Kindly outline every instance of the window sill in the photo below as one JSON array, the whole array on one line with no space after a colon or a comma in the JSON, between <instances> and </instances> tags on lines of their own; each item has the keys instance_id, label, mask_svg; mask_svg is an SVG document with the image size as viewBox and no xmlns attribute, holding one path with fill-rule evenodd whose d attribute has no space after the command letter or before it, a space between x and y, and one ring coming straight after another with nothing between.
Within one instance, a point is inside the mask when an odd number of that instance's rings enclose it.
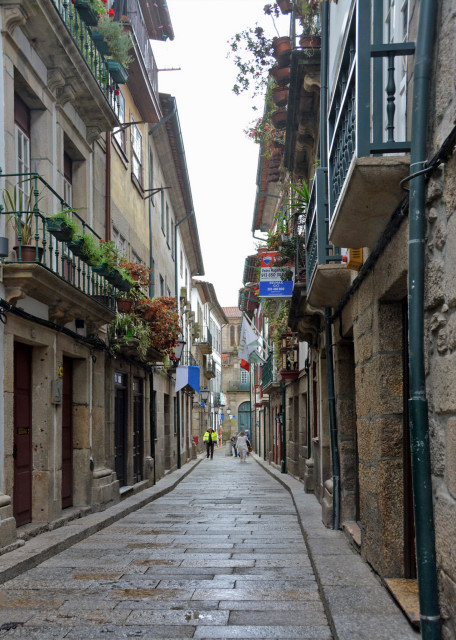
<instances>
[{"instance_id":1,"label":"window sill","mask_svg":"<svg viewBox=\"0 0 456 640\"><path fill-rule=\"evenodd\" d=\"M132 172L131 174L131 180L136 189L139 193L144 200L144 191L143 187L137 178Z\"/></svg>"}]
</instances>

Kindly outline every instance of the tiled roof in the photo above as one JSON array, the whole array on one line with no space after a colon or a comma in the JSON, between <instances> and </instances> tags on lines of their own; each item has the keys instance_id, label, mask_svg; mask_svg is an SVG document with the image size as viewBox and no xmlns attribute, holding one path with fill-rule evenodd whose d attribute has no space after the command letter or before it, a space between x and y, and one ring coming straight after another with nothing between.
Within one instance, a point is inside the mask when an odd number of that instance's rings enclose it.
<instances>
[{"instance_id":1,"label":"tiled roof","mask_svg":"<svg viewBox=\"0 0 456 640\"><path fill-rule=\"evenodd\" d=\"M223 307L224 312L227 317L240 317L243 315L238 307Z\"/></svg>"}]
</instances>

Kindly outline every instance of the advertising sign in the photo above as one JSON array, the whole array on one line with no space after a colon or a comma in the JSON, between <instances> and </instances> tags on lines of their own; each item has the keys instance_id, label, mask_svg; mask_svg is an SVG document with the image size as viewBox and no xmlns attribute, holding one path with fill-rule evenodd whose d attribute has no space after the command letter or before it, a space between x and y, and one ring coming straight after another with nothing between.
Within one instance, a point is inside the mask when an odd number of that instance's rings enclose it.
<instances>
[{"instance_id":1,"label":"advertising sign","mask_svg":"<svg viewBox=\"0 0 456 640\"><path fill-rule=\"evenodd\" d=\"M281 257L279 252L267 252L262 255L260 272L259 297L292 297L294 277L294 267L290 266L276 266L275 263ZM284 281L283 279L284 273L292 271L292 279Z\"/></svg>"}]
</instances>

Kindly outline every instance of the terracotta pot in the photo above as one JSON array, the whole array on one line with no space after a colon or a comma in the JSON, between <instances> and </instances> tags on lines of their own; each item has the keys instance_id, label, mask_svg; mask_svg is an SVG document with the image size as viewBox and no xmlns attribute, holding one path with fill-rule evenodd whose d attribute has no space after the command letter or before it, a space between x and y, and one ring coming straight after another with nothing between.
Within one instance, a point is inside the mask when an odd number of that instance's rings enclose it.
<instances>
[{"instance_id":1,"label":"terracotta pot","mask_svg":"<svg viewBox=\"0 0 456 640\"><path fill-rule=\"evenodd\" d=\"M300 39L300 44L301 48L306 49L315 49L313 48L320 49L321 47L321 37L316 35L302 35Z\"/></svg>"},{"instance_id":2,"label":"terracotta pot","mask_svg":"<svg viewBox=\"0 0 456 640\"><path fill-rule=\"evenodd\" d=\"M275 66L270 69L270 74L276 83L278 85L283 86L289 84L290 80L290 66L283 67Z\"/></svg>"},{"instance_id":3,"label":"terracotta pot","mask_svg":"<svg viewBox=\"0 0 456 640\"><path fill-rule=\"evenodd\" d=\"M288 99L288 88L285 86L277 86L272 89L272 100L276 106L283 107L287 105Z\"/></svg>"},{"instance_id":4,"label":"terracotta pot","mask_svg":"<svg viewBox=\"0 0 456 640\"><path fill-rule=\"evenodd\" d=\"M278 0L277 3L281 11L284 15L291 13L292 9L292 4L291 0Z\"/></svg>"},{"instance_id":5,"label":"terracotta pot","mask_svg":"<svg viewBox=\"0 0 456 640\"><path fill-rule=\"evenodd\" d=\"M21 244L21 262L36 262L36 245L27 245ZM40 262L43 254L43 248L38 246L38 256ZM19 246L12 247L16 253L17 259L19 262Z\"/></svg>"},{"instance_id":6,"label":"terracotta pot","mask_svg":"<svg viewBox=\"0 0 456 640\"><path fill-rule=\"evenodd\" d=\"M284 150L284 146L278 143L275 143L271 148L270 150L272 159L279 158L283 155Z\"/></svg>"},{"instance_id":7,"label":"terracotta pot","mask_svg":"<svg viewBox=\"0 0 456 640\"><path fill-rule=\"evenodd\" d=\"M128 313L131 311L132 307L132 299L130 298L117 298L117 308L120 313Z\"/></svg>"},{"instance_id":8,"label":"terracotta pot","mask_svg":"<svg viewBox=\"0 0 456 640\"><path fill-rule=\"evenodd\" d=\"M290 37L286 36L282 36L284 37L274 38L272 42L273 54L276 59L284 54L291 52L291 42Z\"/></svg>"},{"instance_id":9,"label":"terracotta pot","mask_svg":"<svg viewBox=\"0 0 456 640\"><path fill-rule=\"evenodd\" d=\"M271 118L274 125L278 130L282 130L286 128L287 118L287 112L285 108L280 108L271 114Z\"/></svg>"}]
</instances>

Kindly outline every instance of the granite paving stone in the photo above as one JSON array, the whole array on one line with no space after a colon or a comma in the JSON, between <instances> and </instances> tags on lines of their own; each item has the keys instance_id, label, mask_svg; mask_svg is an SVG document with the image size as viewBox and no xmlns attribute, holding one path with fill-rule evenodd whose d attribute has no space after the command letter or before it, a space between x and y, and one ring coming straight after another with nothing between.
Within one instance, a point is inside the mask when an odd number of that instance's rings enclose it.
<instances>
[{"instance_id":1,"label":"granite paving stone","mask_svg":"<svg viewBox=\"0 0 456 640\"><path fill-rule=\"evenodd\" d=\"M214 640L232 639L321 640L409 640L415 637L390 597L361 558L350 548L342 532L326 530L321 521L321 507L313 496L305 495L301 482L273 470L255 455L242 467L218 449L211 463L201 458L166 476L155 485L107 509L26 543L19 551L6 554L5 570L0 569L0 637L33 640L120 640L137 637L147 640L185 639ZM210 487L210 495L201 488Z\"/></svg>"}]
</instances>

